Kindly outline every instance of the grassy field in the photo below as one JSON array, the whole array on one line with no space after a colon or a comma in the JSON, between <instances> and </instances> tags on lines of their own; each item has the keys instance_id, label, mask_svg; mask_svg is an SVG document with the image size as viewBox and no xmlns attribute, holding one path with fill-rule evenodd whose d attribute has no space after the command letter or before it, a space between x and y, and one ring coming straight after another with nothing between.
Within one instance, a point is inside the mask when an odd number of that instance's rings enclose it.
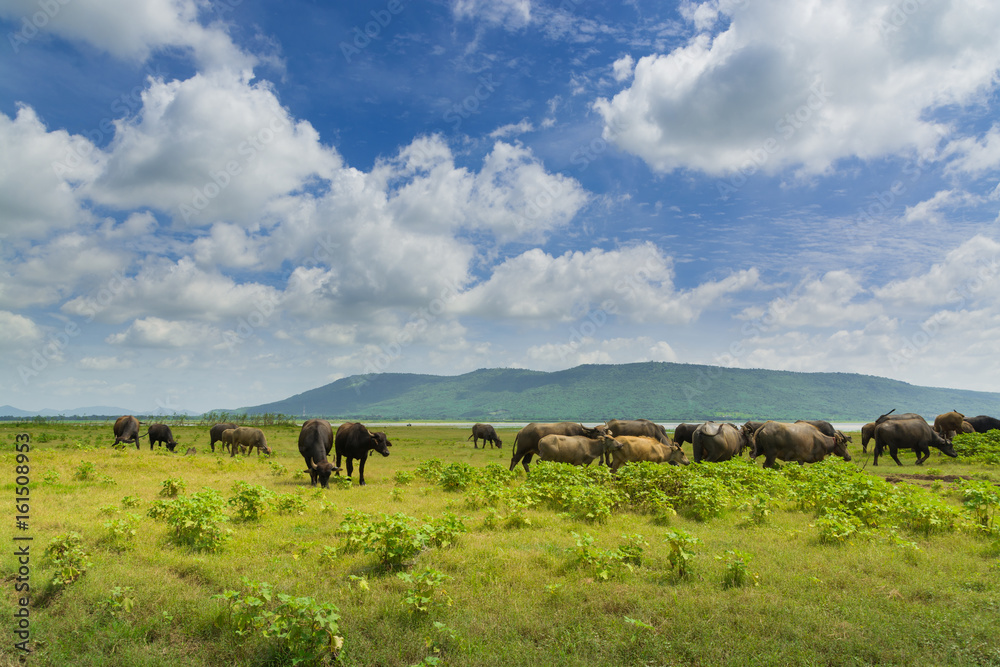
<instances>
[{"instance_id":1,"label":"grassy field","mask_svg":"<svg viewBox=\"0 0 1000 667\"><path fill-rule=\"evenodd\" d=\"M642 478L612 480L602 469L568 470L545 464L507 476L514 430L500 431L504 449L474 450L465 429L413 425L388 427L392 456L369 458L365 487L312 489L296 448L298 427L265 427L274 456L242 458L209 451L207 426L174 426L179 453L196 446L192 456L140 449L111 450L111 424L0 425L3 495L13 500L17 481L15 434L30 433L30 507L27 531L11 530L11 536L30 536L30 627L33 665L283 665L301 655L306 638L238 620L253 604L251 584L266 582L274 593L257 618L290 619L293 600L309 614L334 605L339 616L329 635L344 665L1000 665L1000 549L996 536L996 503L988 498L973 508L960 477L1000 482L1000 470L934 455L919 469L906 452L901 469L888 457L873 469L854 437L853 460L768 471L740 462L648 472L668 491L656 497L642 495ZM227 519L216 549L181 544L164 514L177 500L161 494L179 488L177 499L217 497L223 504L213 515ZM1 559L9 621L24 593L15 593L19 564L9 537ZM79 533L78 560L45 558L46 547ZM0 661L18 665L17 636L5 632ZM344 524L366 526L366 535L343 530Z\"/></svg>"}]
</instances>

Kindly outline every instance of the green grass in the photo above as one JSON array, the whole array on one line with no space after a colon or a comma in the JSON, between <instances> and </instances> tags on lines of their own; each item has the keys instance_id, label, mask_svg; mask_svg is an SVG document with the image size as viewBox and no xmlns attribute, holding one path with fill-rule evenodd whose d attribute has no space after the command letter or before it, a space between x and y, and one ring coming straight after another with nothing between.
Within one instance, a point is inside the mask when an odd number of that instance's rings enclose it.
<instances>
[{"instance_id":1,"label":"green grass","mask_svg":"<svg viewBox=\"0 0 1000 667\"><path fill-rule=\"evenodd\" d=\"M631 509L628 501L617 501L606 520L587 520L567 491L563 506L536 496L514 522L511 502L469 501L470 491L448 491L415 472L426 460L440 459L453 487L467 464L478 471L493 463L508 467L515 430L501 431L504 449L473 450L466 429L424 426L390 427L391 457L369 457L365 486L341 488L311 489L296 447L297 426L264 427L274 457L232 457L209 452L207 427L172 426L180 452L197 447L194 457L144 449L110 450L110 425L31 425L31 626L35 665L281 665L289 656L276 641L257 634L238 636L227 622L225 602L212 596L247 589L244 581L269 583L275 592L336 605L344 643L340 659L346 665L414 665L429 657L450 665L999 665L1000 551L995 539L976 531L951 482L905 478L897 484L920 484L920 495L955 510L962 518L954 531L909 532L889 510L872 513L872 526L837 545L821 542L817 513L783 492L767 497L768 514L756 525L737 488L724 480L690 489L726 489L721 516L701 519L681 505L669 519ZM305 513L266 511L256 521L224 521L229 537L217 551L175 545L166 522L148 517L167 479L183 481L182 497L210 488L228 500L239 481L281 494L295 494L305 502ZM404 513L418 527L452 514L469 529L444 548L430 544L405 564L380 565L376 554L342 549L341 522L351 510L376 518ZM874 469L855 445L853 465L882 492L878 478L920 473L1000 481L998 468L949 459L936 453L919 469L907 453ZM62 587L49 584L57 570L41 556L53 537L78 532L90 563L82 577ZM413 586L396 575L423 573L427 567L441 573L438 601L421 614L405 602ZM688 577L677 577L664 539L671 530L696 537ZM13 498L15 426L0 427L3 492ZM727 586L728 551L747 555L748 586ZM138 514L135 540L111 539L108 519ZM646 542L639 565L614 555L635 534ZM580 557L579 539L588 534L594 553L614 564L609 572ZM0 561L9 600L18 563L8 547ZM498 497L532 493L519 465L512 485ZM0 648L0 661L17 664L10 634ZM87 462L94 467L87 480L74 480L74 471ZM127 496L138 497L138 507L121 506ZM120 605L122 590L133 601L128 609ZM677 479L700 473L692 466ZM289 471L275 475L274 461ZM606 483L590 482L591 493ZM783 471L795 479L802 470Z\"/></svg>"}]
</instances>

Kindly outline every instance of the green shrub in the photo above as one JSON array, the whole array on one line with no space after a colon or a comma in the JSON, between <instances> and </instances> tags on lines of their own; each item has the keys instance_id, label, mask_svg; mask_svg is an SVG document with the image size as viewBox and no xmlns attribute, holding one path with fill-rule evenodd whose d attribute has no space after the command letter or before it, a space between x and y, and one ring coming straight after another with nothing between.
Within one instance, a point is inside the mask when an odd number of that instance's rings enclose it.
<instances>
[{"instance_id":1,"label":"green shrub","mask_svg":"<svg viewBox=\"0 0 1000 667\"><path fill-rule=\"evenodd\" d=\"M468 463L460 462L454 462L441 469L438 478L438 483L441 488L446 491L463 491L468 487L476 483L478 479L478 474L476 469Z\"/></svg>"},{"instance_id":2,"label":"green shrub","mask_svg":"<svg viewBox=\"0 0 1000 667\"><path fill-rule=\"evenodd\" d=\"M43 554L43 559L55 566L56 570L53 576L52 584L57 587L64 587L82 577L92 565L88 559L88 555L82 545L82 538L76 531L55 536L46 548Z\"/></svg>"},{"instance_id":3,"label":"green shrub","mask_svg":"<svg viewBox=\"0 0 1000 667\"><path fill-rule=\"evenodd\" d=\"M722 583L724 588L739 588L751 584L755 586L759 585L759 575L749 570L750 555L744 552L735 550L728 550L722 555L715 558L725 562L725 566Z\"/></svg>"},{"instance_id":4,"label":"green shrub","mask_svg":"<svg viewBox=\"0 0 1000 667\"><path fill-rule=\"evenodd\" d=\"M279 664L304 665L322 665L338 658L345 642L339 632L339 610L331 603L318 603L311 597L294 597L284 594L273 594L271 587L267 582L250 582L244 577L243 582L249 589L247 593L229 590L212 598L226 601L228 624L238 636L259 635L276 641L282 654Z\"/></svg>"},{"instance_id":5,"label":"green shrub","mask_svg":"<svg viewBox=\"0 0 1000 667\"><path fill-rule=\"evenodd\" d=\"M235 520L241 522L250 522L259 521L268 510L271 502L275 496L274 492L259 485L253 485L241 480L234 483L232 487L233 496L228 499L228 504L234 508Z\"/></svg>"},{"instance_id":6,"label":"green shrub","mask_svg":"<svg viewBox=\"0 0 1000 667\"><path fill-rule=\"evenodd\" d=\"M416 476L431 483L437 483L440 479L444 465L440 459L432 458L421 463L415 471Z\"/></svg>"},{"instance_id":7,"label":"green shrub","mask_svg":"<svg viewBox=\"0 0 1000 667\"><path fill-rule=\"evenodd\" d=\"M153 502L148 513L152 518L165 520L170 528L169 540L180 546L188 546L197 550L216 551L231 537L230 531L223 526L229 519L223 512L226 502L217 492L209 488L205 489L189 496L183 496L170 500L158 500Z\"/></svg>"},{"instance_id":8,"label":"green shrub","mask_svg":"<svg viewBox=\"0 0 1000 667\"><path fill-rule=\"evenodd\" d=\"M81 464L74 469L73 479L80 481L86 481L93 480L96 475L96 467L94 463L87 461L79 463Z\"/></svg>"},{"instance_id":9,"label":"green shrub","mask_svg":"<svg viewBox=\"0 0 1000 667\"><path fill-rule=\"evenodd\" d=\"M134 547L137 532L136 527L140 520L140 516L133 514L128 514L123 517L111 519L102 525L108 532L103 541L112 549L119 551L127 551Z\"/></svg>"},{"instance_id":10,"label":"green shrub","mask_svg":"<svg viewBox=\"0 0 1000 667\"><path fill-rule=\"evenodd\" d=\"M279 514L294 514L301 515L305 513L306 507L306 501L300 495L293 493L284 493L277 496L274 501L274 509Z\"/></svg>"},{"instance_id":11,"label":"green shrub","mask_svg":"<svg viewBox=\"0 0 1000 667\"><path fill-rule=\"evenodd\" d=\"M186 485L184 481L178 478L168 478L161 483L161 488L159 495L164 497L171 498L175 497L184 492Z\"/></svg>"},{"instance_id":12,"label":"green shrub","mask_svg":"<svg viewBox=\"0 0 1000 667\"><path fill-rule=\"evenodd\" d=\"M701 541L697 538L692 536L681 529L667 531L664 541L669 547L667 556L671 567L676 573L679 578L686 578L690 573L690 561L697 555L689 548Z\"/></svg>"},{"instance_id":13,"label":"green shrub","mask_svg":"<svg viewBox=\"0 0 1000 667\"><path fill-rule=\"evenodd\" d=\"M403 601L404 606L409 607L414 614L426 614L433 608L445 607L452 605L452 599L441 587L444 581L453 577L426 566L422 571L413 573L397 573L397 578L412 585Z\"/></svg>"},{"instance_id":14,"label":"green shrub","mask_svg":"<svg viewBox=\"0 0 1000 667\"><path fill-rule=\"evenodd\" d=\"M961 480L957 489L964 507L970 511L974 522L979 528L987 532L993 532L997 526L996 518L1000 504L1000 490L990 482L980 481Z\"/></svg>"},{"instance_id":15,"label":"green shrub","mask_svg":"<svg viewBox=\"0 0 1000 667\"><path fill-rule=\"evenodd\" d=\"M862 521L857 517L842 510L836 509L831 509L817 519L813 525L818 529L821 542L829 544L838 544L846 542L855 537L864 536L866 532Z\"/></svg>"},{"instance_id":16,"label":"green shrub","mask_svg":"<svg viewBox=\"0 0 1000 667\"><path fill-rule=\"evenodd\" d=\"M957 434L953 440L953 446L957 454L965 461L969 463L978 463L990 465L1000 465L1000 430L992 430L984 433Z\"/></svg>"},{"instance_id":17,"label":"green shrub","mask_svg":"<svg viewBox=\"0 0 1000 667\"><path fill-rule=\"evenodd\" d=\"M381 519L373 521L368 528L367 539L364 548L366 553L374 554L380 566L387 569L396 569L419 554L427 546L427 533L413 525L414 519L400 512L391 516L382 514Z\"/></svg>"}]
</instances>

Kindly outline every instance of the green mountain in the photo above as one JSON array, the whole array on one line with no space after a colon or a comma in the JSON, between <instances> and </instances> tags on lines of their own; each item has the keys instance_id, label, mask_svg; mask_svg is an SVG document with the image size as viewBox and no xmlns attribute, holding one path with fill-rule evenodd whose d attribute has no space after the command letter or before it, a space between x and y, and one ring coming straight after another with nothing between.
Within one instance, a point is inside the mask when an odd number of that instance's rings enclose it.
<instances>
[{"instance_id":1,"label":"green mountain","mask_svg":"<svg viewBox=\"0 0 1000 667\"><path fill-rule=\"evenodd\" d=\"M518 369L483 369L455 377L411 374L375 374L349 377L277 402L239 409L247 413L277 413L301 417L371 420L550 421L600 421L613 418L645 418L661 421L772 419L778 420L823 419L834 421L866 421L895 408L897 412L916 412L930 417L954 409L967 415L1000 414L1000 394L917 386L884 378L847 373L804 373L670 363L648 362L622 365L585 365L558 372L542 372Z\"/></svg>"}]
</instances>

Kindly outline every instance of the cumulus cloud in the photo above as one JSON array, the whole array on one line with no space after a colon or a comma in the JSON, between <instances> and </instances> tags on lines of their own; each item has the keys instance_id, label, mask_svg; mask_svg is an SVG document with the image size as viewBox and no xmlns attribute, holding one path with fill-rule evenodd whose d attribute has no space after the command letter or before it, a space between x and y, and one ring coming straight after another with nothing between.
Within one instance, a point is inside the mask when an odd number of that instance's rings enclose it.
<instances>
[{"instance_id":1,"label":"cumulus cloud","mask_svg":"<svg viewBox=\"0 0 1000 667\"><path fill-rule=\"evenodd\" d=\"M961 308L969 304L997 304L1000 291L1000 242L983 235L977 235L946 252L940 261L935 263L924 272L905 279L893 281L873 291L880 300L902 306L935 306L948 305L954 308Z\"/></svg>"},{"instance_id":2,"label":"cumulus cloud","mask_svg":"<svg viewBox=\"0 0 1000 667\"><path fill-rule=\"evenodd\" d=\"M60 130L49 132L31 107L20 106L13 120L0 112L0 207L3 211L0 221L0 232L19 239L47 239L55 231L70 228L90 215L79 203L80 189L94 180L100 172L103 159L101 152L86 138Z\"/></svg>"},{"instance_id":3,"label":"cumulus cloud","mask_svg":"<svg viewBox=\"0 0 1000 667\"><path fill-rule=\"evenodd\" d=\"M539 370L555 370L568 368L583 364L603 364L630 363L646 361L677 362L678 356L669 343L648 337L630 338L604 338L582 335L574 329L565 341L549 343L529 347L526 352L526 358L531 368Z\"/></svg>"},{"instance_id":4,"label":"cumulus cloud","mask_svg":"<svg viewBox=\"0 0 1000 667\"><path fill-rule=\"evenodd\" d=\"M218 343L222 336L221 331L214 327L197 322L171 321L156 317L147 317L134 321L125 331L108 336L105 340L108 344L133 347L174 348L201 348Z\"/></svg>"},{"instance_id":5,"label":"cumulus cloud","mask_svg":"<svg viewBox=\"0 0 1000 667\"><path fill-rule=\"evenodd\" d=\"M40 3L35 0L3 0L0 4L0 15L19 24L20 31L13 33L12 46L21 47L18 36L24 37L24 21L38 26L39 21L31 21L38 12L47 15L42 30L69 40L84 42L124 60L143 62L155 51L171 48L189 49L201 67L213 69L223 67L239 71L249 70L258 60L235 46L219 21L206 28L199 23L199 9L205 4L194 0L103 0L87 2L64 2Z\"/></svg>"},{"instance_id":6,"label":"cumulus cloud","mask_svg":"<svg viewBox=\"0 0 1000 667\"><path fill-rule=\"evenodd\" d=\"M847 323L872 320L881 314L881 306L868 295L858 278L845 269L827 272L822 278L806 280L785 296L781 296L762 307L752 307L744 310L738 317L752 322L758 327L768 330L803 327L827 328L843 325Z\"/></svg>"},{"instance_id":7,"label":"cumulus cloud","mask_svg":"<svg viewBox=\"0 0 1000 667\"><path fill-rule=\"evenodd\" d=\"M1000 59L1000 43L994 38L1000 7L971 6L959 1L919 4L909 14L895 2L829 3L818 0L784 0L776 3L687 3L685 12L697 34L684 46L665 54L648 55L637 61L631 86L609 99L599 99L593 104L604 120L604 138L645 160L654 170L666 172L687 167L718 176L738 170L774 172L793 165L808 173L824 172L838 159L852 157L871 159L888 155L908 155L932 149L954 130L934 116L944 106L975 104L992 85ZM710 33L716 11L727 14L730 21L720 33Z\"/></svg>"},{"instance_id":8,"label":"cumulus cloud","mask_svg":"<svg viewBox=\"0 0 1000 667\"><path fill-rule=\"evenodd\" d=\"M673 280L673 261L652 244L647 244L610 251L595 248L585 252L568 252L556 258L537 248L509 259L497 266L490 278L465 292L456 300L455 311L487 318L568 322L593 309L602 309L638 322L691 323L705 310L716 306L728 294L751 288L758 282L758 272L754 270L739 271L719 281L708 281L690 290L676 290Z\"/></svg>"},{"instance_id":9,"label":"cumulus cloud","mask_svg":"<svg viewBox=\"0 0 1000 667\"><path fill-rule=\"evenodd\" d=\"M42 329L30 319L22 315L0 309L0 347L10 348L22 346L26 344L32 344L41 340L42 336Z\"/></svg>"},{"instance_id":10,"label":"cumulus cloud","mask_svg":"<svg viewBox=\"0 0 1000 667\"><path fill-rule=\"evenodd\" d=\"M246 78L225 70L210 73L199 73L184 81L151 80L142 94L142 109L135 117L116 121L115 137L108 149L108 163L88 193L97 201L120 208L149 207L168 212L179 227L198 226L224 220L248 226L259 224L261 211L271 200L304 187L314 179L329 179L342 164L335 150L321 145L318 134L308 122L294 120L280 103L268 82L248 83Z\"/></svg>"},{"instance_id":11,"label":"cumulus cloud","mask_svg":"<svg viewBox=\"0 0 1000 667\"><path fill-rule=\"evenodd\" d=\"M280 292L272 287L256 283L237 283L233 278L198 268L190 258L183 258L175 263L164 260L149 262L134 276L121 278L108 288L106 298L88 295L76 297L63 305L62 310L67 314L96 319L101 322L120 323L139 315L148 315L155 319L188 320L232 323L257 311L269 316L277 308L281 298Z\"/></svg>"}]
</instances>

